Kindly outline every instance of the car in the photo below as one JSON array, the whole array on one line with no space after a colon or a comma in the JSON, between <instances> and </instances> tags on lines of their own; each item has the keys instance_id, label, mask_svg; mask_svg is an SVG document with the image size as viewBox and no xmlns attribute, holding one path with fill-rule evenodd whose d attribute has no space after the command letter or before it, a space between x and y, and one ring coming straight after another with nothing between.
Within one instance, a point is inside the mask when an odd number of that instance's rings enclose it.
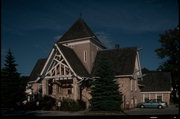
<instances>
[{"instance_id":1,"label":"car","mask_svg":"<svg viewBox=\"0 0 180 119\"><path fill-rule=\"evenodd\" d=\"M160 100L154 99L152 99L145 102L141 103L140 102L137 106L137 107L144 108L159 108L160 109L168 107L167 103Z\"/></svg>"}]
</instances>

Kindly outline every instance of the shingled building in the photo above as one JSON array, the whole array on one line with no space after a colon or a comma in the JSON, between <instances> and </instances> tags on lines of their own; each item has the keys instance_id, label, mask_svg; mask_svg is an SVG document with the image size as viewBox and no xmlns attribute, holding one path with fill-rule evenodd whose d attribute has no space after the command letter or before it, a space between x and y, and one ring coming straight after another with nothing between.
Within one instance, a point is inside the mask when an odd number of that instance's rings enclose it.
<instances>
[{"instance_id":1,"label":"shingled building","mask_svg":"<svg viewBox=\"0 0 180 119\"><path fill-rule=\"evenodd\" d=\"M90 90L87 86L82 88L82 81L93 80L93 72L97 70L98 63L102 56L106 56L110 59L107 60L110 62L115 73L116 80L120 87L119 91L121 91L123 95L123 104L121 105L124 109L125 107L131 108L135 107L137 103L141 101L142 98L138 84L138 80L141 80L142 76L139 55L137 47L133 47L123 48L117 47L114 49L107 49L104 45L96 36L87 25L82 18L79 18L60 39L54 44L52 49L48 57L49 58L38 60L30 75L30 80L27 87L27 91L30 95L35 94L42 92L42 96L47 95L55 98L60 100L64 98L69 98L75 100L81 99L85 101L88 109L89 105L89 99L91 99ZM29 100L31 98L29 95Z\"/></svg>"},{"instance_id":2,"label":"shingled building","mask_svg":"<svg viewBox=\"0 0 180 119\"><path fill-rule=\"evenodd\" d=\"M153 99L157 99L161 100L165 102L167 102L167 104L170 104L171 85L171 73L169 72L165 72L151 71L146 74L146 76L144 76L142 81L138 81L140 82L138 83L142 85L141 92L142 97L141 102L145 102L147 100Z\"/></svg>"}]
</instances>

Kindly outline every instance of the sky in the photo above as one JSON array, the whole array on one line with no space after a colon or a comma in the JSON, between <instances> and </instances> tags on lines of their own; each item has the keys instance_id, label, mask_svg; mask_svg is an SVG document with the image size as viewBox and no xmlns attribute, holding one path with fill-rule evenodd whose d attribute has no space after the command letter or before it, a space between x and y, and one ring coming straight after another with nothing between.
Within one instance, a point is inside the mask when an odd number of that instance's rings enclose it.
<instances>
[{"instance_id":1,"label":"sky","mask_svg":"<svg viewBox=\"0 0 180 119\"><path fill-rule=\"evenodd\" d=\"M136 46L142 48L140 52L141 68L145 67L151 70L156 70L163 60L162 60L157 56L154 50L161 47L160 43L158 42L159 38L159 35L170 29L177 27L178 23L178 0L2 0L1 17L1 67L3 67L4 61L7 54L9 48L10 48L15 58L17 64L18 64L17 68L18 72L22 75L29 75L38 59L48 57L53 45L70 27L80 16L81 13L84 20L100 40L110 49L114 48L115 44L119 44L121 48Z\"/></svg>"}]
</instances>

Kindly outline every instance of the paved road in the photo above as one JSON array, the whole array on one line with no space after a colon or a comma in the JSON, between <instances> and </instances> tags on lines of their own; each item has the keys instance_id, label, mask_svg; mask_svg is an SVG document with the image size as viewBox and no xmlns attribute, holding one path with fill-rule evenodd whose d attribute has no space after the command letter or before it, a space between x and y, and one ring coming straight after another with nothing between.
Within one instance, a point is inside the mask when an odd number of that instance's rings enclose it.
<instances>
[{"instance_id":1,"label":"paved road","mask_svg":"<svg viewBox=\"0 0 180 119\"><path fill-rule=\"evenodd\" d=\"M87 111L71 112L55 111L30 111L14 110L1 110L2 117L3 116L92 116L96 115L100 116L113 115L121 116L126 115L178 115L179 113L179 108L171 107L164 109L143 109L137 108L129 110L126 110L125 113L119 112L91 112Z\"/></svg>"},{"instance_id":2,"label":"paved road","mask_svg":"<svg viewBox=\"0 0 180 119\"><path fill-rule=\"evenodd\" d=\"M179 113L179 108L172 108L158 109L147 108L143 109L139 108L137 108L135 109L130 110L124 112L127 114L130 115L178 115Z\"/></svg>"}]
</instances>

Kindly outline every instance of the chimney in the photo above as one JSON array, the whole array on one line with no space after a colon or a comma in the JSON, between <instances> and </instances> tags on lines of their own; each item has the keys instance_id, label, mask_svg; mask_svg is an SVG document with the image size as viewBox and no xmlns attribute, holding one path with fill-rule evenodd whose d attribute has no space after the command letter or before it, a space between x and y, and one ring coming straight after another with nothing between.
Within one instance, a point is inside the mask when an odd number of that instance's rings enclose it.
<instances>
[{"instance_id":1,"label":"chimney","mask_svg":"<svg viewBox=\"0 0 180 119\"><path fill-rule=\"evenodd\" d=\"M120 45L119 44L115 44L115 49L119 49L120 47Z\"/></svg>"}]
</instances>

